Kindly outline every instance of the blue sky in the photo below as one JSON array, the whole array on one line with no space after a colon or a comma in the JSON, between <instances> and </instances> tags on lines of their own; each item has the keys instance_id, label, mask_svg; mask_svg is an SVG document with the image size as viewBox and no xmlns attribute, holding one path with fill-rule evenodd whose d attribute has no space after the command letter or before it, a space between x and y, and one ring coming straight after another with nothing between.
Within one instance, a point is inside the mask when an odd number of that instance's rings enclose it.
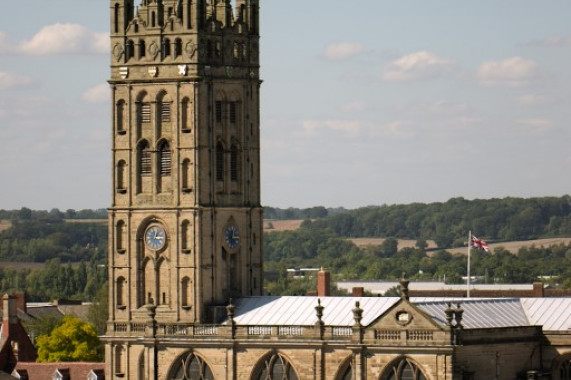
<instances>
[{"instance_id":1,"label":"blue sky","mask_svg":"<svg viewBox=\"0 0 571 380\"><path fill-rule=\"evenodd\" d=\"M358 0L353 2L337 0L261 0L262 67L262 204L281 207L339 206L356 207L377 204L444 201L457 196L468 198L558 196L569 193L571 178L566 172L571 166L571 105L571 1L506 0L498 1L419 0L411 1ZM110 205L110 111L108 89L108 3L103 0L30 0L10 2L0 14L0 174L0 208L103 208Z\"/></svg>"}]
</instances>

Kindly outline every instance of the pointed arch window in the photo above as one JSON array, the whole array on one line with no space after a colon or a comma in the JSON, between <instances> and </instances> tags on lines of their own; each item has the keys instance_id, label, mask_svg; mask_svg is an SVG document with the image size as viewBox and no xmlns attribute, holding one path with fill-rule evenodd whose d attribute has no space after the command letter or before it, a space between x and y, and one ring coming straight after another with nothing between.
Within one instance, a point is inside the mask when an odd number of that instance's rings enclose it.
<instances>
[{"instance_id":1,"label":"pointed arch window","mask_svg":"<svg viewBox=\"0 0 571 380\"><path fill-rule=\"evenodd\" d=\"M408 358L404 358L393 363L385 372L381 378L381 380L426 380L426 378L418 366L409 359Z\"/></svg>"},{"instance_id":2,"label":"pointed arch window","mask_svg":"<svg viewBox=\"0 0 571 380\"><path fill-rule=\"evenodd\" d=\"M217 123L221 123L223 118L223 112L222 107L223 109L223 105L222 101L219 101L219 100L215 102L215 119Z\"/></svg>"},{"instance_id":3,"label":"pointed arch window","mask_svg":"<svg viewBox=\"0 0 571 380\"><path fill-rule=\"evenodd\" d=\"M163 141L159 147L159 153L160 175L163 176L171 176L171 168L172 158L169 144L167 141Z\"/></svg>"},{"instance_id":4,"label":"pointed arch window","mask_svg":"<svg viewBox=\"0 0 571 380\"><path fill-rule=\"evenodd\" d=\"M146 53L146 45L145 40L141 39L140 41L139 39L139 49L138 58L141 59L145 57Z\"/></svg>"},{"instance_id":5,"label":"pointed arch window","mask_svg":"<svg viewBox=\"0 0 571 380\"><path fill-rule=\"evenodd\" d=\"M237 120L237 102L235 101L231 101L229 104L229 120L231 124L236 124Z\"/></svg>"},{"instance_id":6,"label":"pointed arch window","mask_svg":"<svg viewBox=\"0 0 571 380\"><path fill-rule=\"evenodd\" d=\"M163 99L159 104L160 104L160 108L161 122L170 122L171 120L171 103L167 99Z\"/></svg>"},{"instance_id":7,"label":"pointed arch window","mask_svg":"<svg viewBox=\"0 0 571 380\"><path fill-rule=\"evenodd\" d=\"M171 54L171 44L170 39L166 38L165 38L163 42L163 57L169 57Z\"/></svg>"},{"instance_id":8,"label":"pointed arch window","mask_svg":"<svg viewBox=\"0 0 571 380\"><path fill-rule=\"evenodd\" d=\"M152 170L151 151L149 146L147 142L143 141L139 147L139 168L141 176L149 176L152 174Z\"/></svg>"},{"instance_id":9,"label":"pointed arch window","mask_svg":"<svg viewBox=\"0 0 571 380\"><path fill-rule=\"evenodd\" d=\"M223 181L224 179L224 149L223 144L219 142L216 147L216 180L219 181Z\"/></svg>"},{"instance_id":10,"label":"pointed arch window","mask_svg":"<svg viewBox=\"0 0 571 380\"><path fill-rule=\"evenodd\" d=\"M178 39L175 39L174 50L174 54L175 58L178 57L182 56L182 41L180 38L176 38Z\"/></svg>"},{"instance_id":11,"label":"pointed arch window","mask_svg":"<svg viewBox=\"0 0 571 380\"><path fill-rule=\"evenodd\" d=\"M127 61L132 58L134 57L134 43L132 40L128 40L126 44L126 59Z\"/></svg>"},{"instance_id":12,"label":"pointed arch window","mask_svg":"<svg viewBox=\"0 0 571 380\"><path fill-rule=\"evenodd\" d=\"M212 371L208 364L201 358L195 355L192 353L185 354L173 365L171 375L167 378L170 380L214 380L214 376Z\"/></svg>"},{"instance_id":13,"label":"pointed arch window","mask_svg":"<svg viewBox=\"0 0 571 380\"><path fill-rule=\"evenodd\" d=\"M139 104L139 115L141 122L146 123L152 122L151 121L151 104L147 102L145 102Z\"/></svg>"},{"instance_id":14,"label":"pointed arch window","mask_svg":"<svg viewBox=\"0 0 571 380\"><path fill-rule=\"evenodd\" d=\"M291 364L281 355L275 354L266 358L263 362L258 365L252 377L252 380L297 380L299 379Z\"/></svg>"},{"instance_id":15,"label":"pointed arch window","mask_svg":"<svg viewBox=\"0 0 571 380\"><path fill-rule=\"evenodd\" d=\"M234 182L238 181L239 171L239 152L238 148L234 143L231 147L230 158L231 158L230 163L230 171L231 181L235 181Z\"/></svg>"}]
</instances>

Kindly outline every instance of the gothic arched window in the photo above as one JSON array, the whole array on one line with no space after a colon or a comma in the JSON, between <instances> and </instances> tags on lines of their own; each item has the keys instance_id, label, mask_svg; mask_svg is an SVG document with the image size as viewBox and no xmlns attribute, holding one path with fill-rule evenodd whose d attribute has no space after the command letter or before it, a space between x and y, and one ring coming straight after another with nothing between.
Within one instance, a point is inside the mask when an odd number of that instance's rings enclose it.
<instances>
[{"instance_id":1,"label":"gothic arched window","mask_svg":"<svg viewBox=\"0 0 571 380\"><path fill-rule=\"evenodd\" d=\"M184 355L177 360L173 366L172 374L167 378L170 380L214 380L213 372L205 361L191 352Z\"/></svg>"},{"instance_id":2,"label":"gothic arched window","mask_svg":"<svg viewBox=\"0 0 571 380\"><path fill-rule=\"evenodd\" d=\"M182 40L179 38L178 37L175 41L174 54L175 58L178 57L182 56Z\"/></svg>"},{"instance_id":3,"label":"gothic arched window","mask_svg":"<svg viewBox=\"0 0 571 380\"><path fill-rule=\"evenodd\" d=\"M171 165L172 157L169 144L167 141L163 141L159 146L158 150L159 152L160 176L171 176Z\"/></svg>"},{"instance_id":4,"label":"gothic arched window","mask_svg":"<svg viewBox=\"0 0 571 380\"><path fill-rule=\"evenodd\" d=\"M171 43L169 39L167 37L163 42L163 57L167 57L171 55Z\"/></svg>"},{"instance_id":5,"label":"gothic arched window","mask_svg":"<svg viewBox=\"0 0 571 380\"><path fill-rule=\"evenodd\" d=\"M230 158L230 171L231 181L238 181L239 171L239 151L236 145L234 143L231 147Z\"/></svg>"},{"instance_id":6,"label":"gothic arched window","mask_svg":"<svg viewBox=\"0 0 571 380\"><path fill-rule=\"evenodd\" d=\"M224 179L224 149L223 144L219 142L216 146L216 180L219 181L223 181Z\"/></svg>"},{"instance_id":7,"label":"gothic arched window","mask_svg":"<svg viewBox=\"0 0 571 380\"><path fill-rule=\"evenodd\" d=\"M262 362L258 365L253 374L252 380L298 380L299 378L288 360L281 355L277 354L274 354L269 356Z\"/></svg>"},{"instance_id":8,"label":"gothic arched window","mask_svg":"<svg viewBox=\"0 0 571 380\"><path fill-rule=\"evenodd\" d=\"M146 45L145 40L141 39L140 41L139 39L139 47L138 58L140 59L144 57L145 57L146 53Z\"/></svg>"},{"instance_id":9,"label":"gothic arched window","mask_svg":"<svg viewBox=\"0 0 571 380\"><path fill-rule=\"evenodd\" d=\"M392 363L389 368L385 370L384 374L381 376L381 380L426 380L426 378L418 366L409 359L407 358L403 358Z\"/></svg>"},{"instance_id":10,"label":"gothic arched window","mask_svg":"<svg viewBox=\"0 0 571 380\"><path fill-rule=\"evenodd\" d=\"M152 172L151 151L149 146L147 142L143 141L139 146L139 172L141 176L150 176Z\"/></svg>"},{"instance_id":11,"label":"gothic arched window","mask_svg":"<svg viewBox=\"0 0 571 380\"><path fill-rule=\"evenodd\" d=\"M134 57L134 43L132 40L128 40L126 44L125 55L126 53L126 59L127 61L132 58Z\"/></svg>"}]
</instances>

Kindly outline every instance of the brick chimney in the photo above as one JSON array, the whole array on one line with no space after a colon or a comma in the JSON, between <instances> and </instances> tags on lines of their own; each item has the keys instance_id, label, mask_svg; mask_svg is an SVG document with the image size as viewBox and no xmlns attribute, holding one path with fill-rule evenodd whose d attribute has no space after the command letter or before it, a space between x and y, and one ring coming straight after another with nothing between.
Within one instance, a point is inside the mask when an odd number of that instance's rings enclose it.
<instances>
[{"instance_id":1,"label":"brick chimney","mask_svg":"<svg viewBox=\"0 0 571 380\"><path fill-rule=\"evenodd\" d=\"M317 295L320 297L326 297L331 295L330 286L330 274L328 270L322 267L318 272L317 275Z\"/></svg>"},{"instance_id":2,"label":"brick chimney","mask_svg":"<svg viewBox=\"0 0 571 380\"><path fill-rule=\"evenodd\" d=\"M540 298L544 297L544 284L541 282L534 282L533 284L532 297L536 298Z\"/></svg>"},{"instance_id":3,"label":"brick chimney","mask_svg":"<svg viewBox=\"0 0 571 380\"><path fill-rule=\"evenodd\" d=\"M364 287L353 287L352 290L352 296L355 297L364 297Z\"/></svg>"},{"instance_id":4,"label":"brick chimney","mask_svg":"<svg viewBox=\"0 0 571 380\"><path fill-rule=\"evenodd\" d=\"M3 318L2 325L2 338L8 338L10 335L10 325L18 323L17 312L17 299L8 295L9 294L4 294L2 300L2 314Z\"/></svg>"}]
</instances>

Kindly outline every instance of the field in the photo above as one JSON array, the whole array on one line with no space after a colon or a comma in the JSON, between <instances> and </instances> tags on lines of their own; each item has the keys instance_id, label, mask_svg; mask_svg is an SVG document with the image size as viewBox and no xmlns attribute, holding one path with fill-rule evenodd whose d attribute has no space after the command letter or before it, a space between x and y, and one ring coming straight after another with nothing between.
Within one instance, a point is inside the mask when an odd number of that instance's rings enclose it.
<instances>
[{"instance_id":1,"label":"field","mask_svg":"<svg viewBox=\"0 0 571 380\"><path fill-rule=\"evenodd\" d=\"M501 247L515 254L520 248L525 247L529 247L534 246L538 247L545 246L545 247L553 245L564 244L568 244L571 242L571 238L549 238L547 239L540 239L525 241L516 241L496 243L489 244L490 249L493 253L494 248ZM446 250L453 254L467 254L467 247L460 248L448 249Z\"/></svg>"},{"instance_id":2,"label":"field","mask_svg":"<svg viewBox=\"0 0 571 380\"><path fill-rule=\"evenodd\" d=\"M264 232L284 231L289 230L295 230L299 228L303 221L304 220L264 220L263 226Z\"/></svg>"},{"instance_id":3,"label":"field","mask_svg":"<svg viewBox=\"0 0 571 380\"><path fill-rule=\"evenodd\" d=\"M356 245L360 247L373 246L379 246L386 240L383 238L350 238L349 240L353 242ZM415 247L416 240L401 239L397 239L398 241L398 249L407 247L411 248ZM426 241L428 245L428 249L436 248L437 247L435 242L431 240Z\"/></svg>"},{"instance_id":4,"label":"field","mask_svg":"<svg viewBox=\"0 0 571 380\"><path fill-rule=\"evenodd\" d=\"M496 243L489 244L492 253L494 248L501 247L515 254L520 248L533 246L537 247L571 243L571 238L550 238L546 239L540 239L524 241L516 241ZM299 228L303 220L264 220L264 232L291 230ZM350 238L349 240L359 247L372 246L379 246L384 242L385 238ZM412 248L415 247L416 240L402 239L398 239L398 249L408 247ZM453 254L467 254L467 247L455 248L447 249L447 251ZM428 249L437 249L436 243L432 240L427 240Z\"/></svg>"},{"instance_id":5,"label":"field","mask_svg":"<svg viewBox=\"0 0 571 380\"><path fill-rule=\"evenodd\" d=\"M0 232L1 232L10 228L11 228L12 225L10 221L8 220L0 220Z\"/></svg>"},{"instance_id":6,"label":"field","mask_svg":"<svg viewBox=\"0 0 571 380\"><path fill-rule=\"evenodd\" d=\"M14 262L0 261L0 268L5 269L12 269L17 270L28 269L32 270L43 269L46 265L45 263L27 262Z\"/></svg>"},{"instance_id":7,"label":"field","mask_svg":"<svg viewBox=\"0 0 571 380\"><path fill-rule=\"evenodd\" d=\"M489 244L491 251L498 247L502 247L515 255L520 248L534 246L538 247L545 246L545 247L560 244L568 244L571 242L571 238L550 238L546 239L540 239L525 241L516 241L496 243ZM351 238L350 240L359 247L370 246L380 246L385 239L379 238ZM415 246L415 240L410 240L398 239L398 248L413 247ZM467 247L456 248L446 249L446 251L452 254L467 254ZM428 242L428 249L435 249L437 247L434 241L430 240Z\"/></svg>"}]
</instances>

